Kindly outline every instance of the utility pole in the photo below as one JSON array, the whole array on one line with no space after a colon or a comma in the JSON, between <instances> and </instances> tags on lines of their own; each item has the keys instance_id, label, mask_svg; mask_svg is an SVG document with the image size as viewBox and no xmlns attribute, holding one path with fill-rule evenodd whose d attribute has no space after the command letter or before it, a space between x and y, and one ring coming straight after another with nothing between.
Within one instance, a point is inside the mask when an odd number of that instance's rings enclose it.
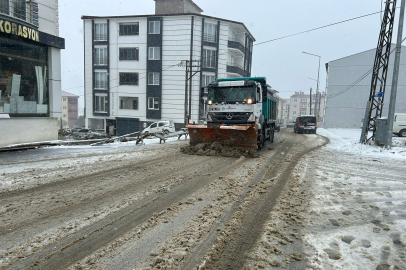
<instances>
[{"instance_id":1,"label":"utility pole","mask_svg":"<svg viewBox=\"0 0 406 270\"><path fill-rule=\"evenodd\" d=\"M310 104L309 105L310 111L309 115L311 115L312 111L312 88L310 88Z\"/></svg>"},{"instance_id":2,"label":"utility pole","mask_svg":"<svg viewBox=\"0 0 406 270\"><path fill-rule=\"evenodd\" d=\"M191 112L192 108L191 109L192 96L191 98L192 92L192 87L191 83L189 84L189 82L195 74L196 75L200 70L201 66L200 61L196 60L188 61L190 60L184 60L178 65L181 66L181 67L185 65L186 69L185 70L185 92L184 113L184 122L186 126L188 124L188 120L191 116Z\"/></svg>"},{"instance_id":3,"label":"utility pole","mask_svg":"<svg viewBox=\"0 0 406 270\"><path fill-rule=\"evenodd\" d=\"M318 111L317 104L319 93L319 78L320 66L320 62L321 56L305 52L303 52L301 53L307 54L318 57L319 59L318 74L317 81L316 98L315 104L315 108L314 110L317 121L319 120L318 117Z\"/></svg>"},{"instance_id":4,"label":"utility pole","mask_svg":"<svg viewBox=\"0 0 406 270\"><path fill-rule=\"evenodd\" d=\"M377 46L372 75L370 93L365 112L364 121L360 138L360 142L366 144L371 139L375 139L376 127L376 120L382 116L384 97L386 85L387 71L388 72L390 51L392 37L394 18L395 18L396 4L397 0L386 1L385 9L381 25L380 33ZM368 138L368 134L371 129L373 135Z\"/></svg>"},{"instance_id":5,"label":"utility pole","mask_svg":"<svg viewBox=\"0 0 406 270\"><path fill-rule=\"evenodd\" d=\"M400 57L401 53L401 48L403 28L404 17L405 5L406 0L402 0L401 2L399 22L397 38L396 50L393 75L392 82L390 100L388 116L388 129L387 134L385 138L385 148L389 149L391 148L393 129L393 125L395 109L396 102L397 88L399 72Z\"/></svg>"}]
</instances>

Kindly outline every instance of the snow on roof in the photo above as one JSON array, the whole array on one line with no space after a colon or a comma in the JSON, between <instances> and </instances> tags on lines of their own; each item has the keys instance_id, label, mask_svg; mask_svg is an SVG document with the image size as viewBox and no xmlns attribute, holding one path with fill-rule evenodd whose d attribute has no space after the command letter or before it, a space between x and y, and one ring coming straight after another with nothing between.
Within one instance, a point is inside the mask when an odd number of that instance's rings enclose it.
<instances>
[{"instance_id":1,"label":"snow on roof","mask_svg":"<svg viewBox=\"0 0 406 270\"><path fill-rule=\"evenodd\" d=\"M79 96L75 95L65 91L62 91L62 92L61 96L64 97L75 97L79 98Z\"/></svg>"}]
</instances>

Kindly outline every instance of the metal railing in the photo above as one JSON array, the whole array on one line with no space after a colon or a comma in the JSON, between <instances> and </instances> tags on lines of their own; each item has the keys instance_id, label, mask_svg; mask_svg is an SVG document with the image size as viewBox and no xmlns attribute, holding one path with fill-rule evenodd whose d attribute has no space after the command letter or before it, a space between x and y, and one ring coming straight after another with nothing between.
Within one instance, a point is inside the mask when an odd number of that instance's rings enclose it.
<instances>
[{"instance_id":1,"label":"metal railing","mask_svg":"<svg viewBox=\"0 0 406 270\"><path fill-rule=\"evenodd\" d=\"M229 66L237 67L243 70L245 69L240 65L236 63L227 63L228 67Z\"/></svg>"},{"instance_id":2,"label":"metal railing","mask_svg":"<svg viewBox=\"0 0 406 270\"><path fill-rule=\"evenodd\" d=\"M217 41L217 35L211 34L204 34L203 36L203 40L209 42L216 43Z\"/></svg>"},{"instance_id":3,"label":"metal railing","mask_svg":"<svg viewBox=\"0 0 406 270\"><path fill-rule=\"evenodd\" d=\"M107 60L107 56L106 58L95 58L94 61L94 65L101 66L106 66L108 62Z\"/></svg>"},{"instance_id":4,"label":"metal railing","mask_svg":"<svg viewBox=\"0 0 406 270\"><path fill-rule=\"evenodd\" d=\"M35 1L17 0L0 0L0 13L3 14L22 20L34 25L38 26L38 3L34 2Z\"/></svg>"},{"instance_id":5,"label":"metal railing","mask_svg":"<svg viewBox=\"0 0 406 270\"><path fill-rule=\"evenodd\" d=\"M96 41L107 41L107 34L95 34L94 39Z\"/></svg>"},{"instance_id":6,"label":"metal railing","mask_svg":"<svg viewBox=\"0 0 406 270\"><path fill-rule=\"evenodd\" d=\"M107 89L107 82L105 82L95 81L95 89Z\"/></svg>"},{"instance_id":7,"label":"metal railing","mask_svg":"<svg viewBox=\"0 0 406 270\"><path fill-rule=\"evenodd\" d=\"M229 38L228 41L240 43L238 44L241 44L244 48L245 46L241 40L234 38Z\"/></svg>"}]
</instances>

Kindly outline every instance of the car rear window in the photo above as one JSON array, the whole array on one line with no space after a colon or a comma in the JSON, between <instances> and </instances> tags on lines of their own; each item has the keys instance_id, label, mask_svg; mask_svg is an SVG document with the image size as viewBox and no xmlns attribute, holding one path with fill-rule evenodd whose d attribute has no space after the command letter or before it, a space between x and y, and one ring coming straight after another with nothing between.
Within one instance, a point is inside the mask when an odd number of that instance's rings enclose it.
<instances>
[{"instance_id":1,"label":"car rear window","mask_svg":"<svg viewBox=\"0 0 406 270\"><path fill-rule=\"evenodd\" d=\"M312 117L311 116L307 117L299 117L299 120L301 124L314 123L316 123L316 117Z\"/></svg>"}]
</instances>

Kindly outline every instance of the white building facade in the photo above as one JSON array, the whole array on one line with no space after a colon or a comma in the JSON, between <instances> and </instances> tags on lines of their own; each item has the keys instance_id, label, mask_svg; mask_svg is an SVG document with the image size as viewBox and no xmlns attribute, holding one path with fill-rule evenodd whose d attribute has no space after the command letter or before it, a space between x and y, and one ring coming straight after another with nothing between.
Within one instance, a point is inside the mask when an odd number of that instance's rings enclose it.
<instances>
[{"instance_id":1,"label":"white building facade","mask_svg":"<svg viewBox=\"0 0 406 270\"><path fill-rule=\"evenodd\" d=\"M85 104L86 128L107 128L112 125L116 127L118 135L140 130L147 124L160 120L173 120L177 128L182 127L188 114L191 121L200 122L204 117L205 106L204 99L204 87L217 78L238 77L250 77L251 67L253 37L243 23L202 15L202 11L193 1L163 0L156 0L156 10L159 14L147 15L98 17L90 16L82 16L84 24L85 72ZM186 60L189 61L188 71L186 75Z\"/></svg>"},{"instance_id":2,"label":"white building facade","mask_svg":"<svg viewBox=\"0 0 406 270\"><path fill-rule=\"evenodd\" d=\"M326 63L327 71L327 95L325 127L330 128L360 128L361 122L365 114L366 106L369 98L371 86L372 72L376 52L376 48L362 52ZM406 74L406 47L402 45L402 52L400 58L400 62L395 113L406 113L406 77L403 75ZM389 63L386 81L386 88L383 103L383 108L382 117L387 117L389 105L395 53L391 53ZM396 44L392 44L392 48L395 48ZM379 92L379 85L376 91Z\"/></svg>"},{"instance_id":3,"label":"white building facade","mask_svg":"<svg viewBox=\"0 0 406 270\"><path fill-rule=\"evenodd\" d=\"M295 92L295 94L290 97L288 118L291 120L295 120L298 116L305 115L315 115L316 98L316 94L312 91L312 96L310 96L310 91L308 95L303 92ZM319 92L319 98L317 104L318 115L317 118L319 122L324 122L325 102L325 92Z\"/></svg>"},{"instance_id":4,"label":"white building facade","mask_svg":"<svg viewBox=\"0 0 406 270\"><path fill-rule=\"evenodd\" d=\"M0 7L0 133L0 146L5 146L10 144L34 142L58 139L58 132L61 114L61 71L60 50L64 49L65 43L64 39L59 37L58 0L0 0Z\"/></svg>"}]
</instances>

